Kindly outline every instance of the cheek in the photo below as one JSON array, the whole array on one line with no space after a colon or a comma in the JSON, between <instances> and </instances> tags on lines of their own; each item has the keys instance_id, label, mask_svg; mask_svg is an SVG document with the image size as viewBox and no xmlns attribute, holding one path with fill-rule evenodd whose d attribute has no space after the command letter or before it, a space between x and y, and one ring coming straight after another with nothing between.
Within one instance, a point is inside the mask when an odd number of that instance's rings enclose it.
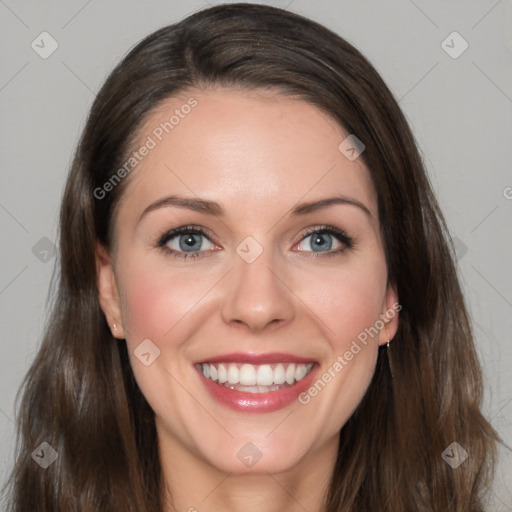
<instances>
[{"instance_id":1,"label":"cheek","mask_svg":"<svg viewBox=\"0 0 512 512\"><path fill-rule=\"evenodd\" d=\"M178 376L179 381L183 380L179 354L190 335L189 314L204 292L202 285L189 276L175 272L171 273L160 265L143 258L134 258L125 262L119 276L124 276L121 296L123 323L126 333L126 342L135 378L141 390L153 409L163 416L168 414L177 415L179 407L183 405L183 394L178 386L169 385L169 372ZM147 339L151 340L160 350L158 358L148 366L141 364L133 354L142 341Z\"/></svg>"},{"instance_id":2,"label":"cheek","mask_svg":"<svg viewBox=\"0 0 512 512\"><path fill-rule=\"evenodd\" d=\"M336 272L331 271L329 276L317 274L316 279L308 281L307 288L301 291L311 297L307 305L323 320L325 338L329 345L329 354L324 363L322 371L314 385L303 395L300 404L311 405L310 416L320 418L325 436L334 435L339 431L353 413L367 389L374 372L378 351L376 323L382 311L382 306L386 291L387 279L386 266L384 260L376 256L352 265L340 266ZM319 426L312 420L312 426ZM314 286L314 282L323 286Z\"/></svg>"},{"instance_id":3,"label":"cheek","mask_svg":"<svg viewBox=\"0 0 512 512\"><path fill-rule=\"evenodd\" d=\"M127 278L122 279L123 285L121 296L123 316L123 324L127 333L127 341L129 345L136 344L145 338L161 340L170 332L191 309L197 300L197 292L191 284L190 279L183 279L179 274L170 277L169 272L165 273L154 265L145 265L133 263L125 266L123 273Z\"/></svg>"},{"instance_id":4,"label":"cheek","mask_svg":"<svg viewBox=\"0 0 512 512\"><path fill-rule=\"evenodd\" d=\"M367 328L373 326L379 318L386 290L387 276L385 263L379 259L372 258L365 264L354 266L340 266L339 270L327 270L319 272L305 280L300 295L308 298L307 304L323 321L326 327L326 334L333 344L342 345L349 343Z\"/></svg>"}]
</instances>

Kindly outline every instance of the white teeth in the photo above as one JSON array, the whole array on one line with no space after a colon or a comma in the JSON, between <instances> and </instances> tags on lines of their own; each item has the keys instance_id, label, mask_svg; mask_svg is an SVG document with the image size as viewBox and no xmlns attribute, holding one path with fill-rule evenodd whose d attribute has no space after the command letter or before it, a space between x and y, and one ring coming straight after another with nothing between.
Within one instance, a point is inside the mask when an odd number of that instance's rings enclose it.
<instances>
[{"instance_id":1,"label":"white teeth","mask_svg":"<svg viewBox=\"0 0 512 512\"><path fill-rule=\"evenodd\" d=\"M286 370L286 374L285 379L286 377L286 382L290 385L292 385L295 381L295 364L291 363Z\"/></svg>"},{"instance_id":2,"label":"white teeth","mask_svg":"<svg viewBox=\"0 0 512 512\"><path fill-rule=\"evenodd\" d=\"M254 366L249 364L243 364L240 369L239 374L239 383L246 386L251 386L256 384L256 371Z\"/></svg>"},{"instance_id":3,"label":"white teeth","mask_svg":"<svg viewBox=\"0 0 512 512\"><path fill-rule=\"evenodd\" d=\"M307 367L304 365L297 365L295 372L295 379L297 382L301 380L307 375L308 371Z\"/></svg>"},{"instance_id":4,"label":"white teeth","mask_svg":"<svg viewBox=\"0 0 512 512\"><path fill-rule=\"evenodd\" d=\"M244 386L240 384L231 385L226 386L233 390L236 390L244 392L253 393L265 393L274 391L278 391L282 387L274 384L270 386L257 386L259 385L251 386Z\"/></svg>"},{"instance_id":5,"label":"white teeth","mask_svg":"<svg viewBox=\"0 0 512 512\"><path fill-rule=\"evenodd\" d=\"M280 363L275 367L274 372L274 383L279 385L280 384L284 384L284 383L286 379L286 375L285 370L283 364Z\"/></svg>"},{"instance_id":6,"label":"white teeth","mask_svg":"<svg viewBox=\"0 0 512 512\"><path fill-rule=\"evenodd\" d=\"M267 364L259 366L256 375L257 384L263 386L269 386L273 384L274 374L271 366Z\"/></svg>"},{"instance_id":7,"label":"white teeth","mask_svg":"<svg viewBox=\"0 0 512 512\"><path fill-rule=\"evenodd\" d=\"M277 390L283 385L292 385L301 380L308 374L314 363L303 364L287 363L268 364L256 365L236 363L225 363L215 364L203 363L196 367L203 373L204 377L218 383L234 389L256 393L260 393Z\"/></svg>"},{"instance_id":8,"label":"white teeth","mask_svg":"<svg viewBox=\"0 0 512 512\"><path fill-rule=\"evenodd\" d=\"M230 364L227 371L227 382L230 384L234 384L239 383L239 371L236 365L234 364Z\"/></svg>"},{"instance_id":9,"label":"white teeth","mask_svg":"<svg viewBox=\"0 0 512 512\"><path fill-rule=\"evenodd\" d=\"M218 367L218 380L221 384L227 381L227 372L225 367L221 364L219 364Z\"/></svg>"}]
</instances>

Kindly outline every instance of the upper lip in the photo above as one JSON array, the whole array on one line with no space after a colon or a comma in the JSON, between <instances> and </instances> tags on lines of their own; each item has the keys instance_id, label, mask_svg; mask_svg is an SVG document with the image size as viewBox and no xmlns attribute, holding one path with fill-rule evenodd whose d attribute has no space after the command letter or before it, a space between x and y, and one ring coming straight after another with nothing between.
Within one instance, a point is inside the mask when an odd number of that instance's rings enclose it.
<instances>
[{"instance_id":1,"label":"upper lip","mask_svg":"<svg viewBox=\"0 0 512 512\"><path fill-rule=\"evenodd\" d=\"M225 354L208 357L198 360L193 364L206 363L212 363L235 362L246 363L254 365L270 364L274 363L285 362L304 364L316 362L313 358L309 358L286 353L263 353L259 354L251 353L228 353L230 354Z\"/></svg>"}]
</instances>

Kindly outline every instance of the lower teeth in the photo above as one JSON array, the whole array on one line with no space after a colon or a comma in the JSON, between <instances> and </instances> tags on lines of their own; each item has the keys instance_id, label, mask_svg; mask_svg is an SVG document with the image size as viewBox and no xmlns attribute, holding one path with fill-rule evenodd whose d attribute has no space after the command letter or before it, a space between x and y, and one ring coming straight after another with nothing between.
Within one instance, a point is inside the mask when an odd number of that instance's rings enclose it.
<instances>
[{"instance_id":1,"label":"lower teeth","mask_svg":"<svg viewBox=\"0 0 512 512\"><path fill-rule=\"evenodd\" d=\"M251 386L246 386L239 384L230 384L227 382L220 384L217 381L216 384L230 389L239 391L243 392L256 393L263 393L275 391L289 387L291 386L287 383L278 385L277 384L273 384L269 386L261 386L257 385Z\"/></svg>"}]
</instances>

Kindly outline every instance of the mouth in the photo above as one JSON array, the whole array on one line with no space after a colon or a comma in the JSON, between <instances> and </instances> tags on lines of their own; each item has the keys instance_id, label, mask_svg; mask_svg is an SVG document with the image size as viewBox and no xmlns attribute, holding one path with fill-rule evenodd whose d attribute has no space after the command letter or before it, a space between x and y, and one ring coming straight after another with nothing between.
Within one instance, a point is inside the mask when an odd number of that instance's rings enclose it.
<instances>
[{"instance_id":1,"label":"mouth","mask_svg":"<svg viewBox=\"0 0 512 512\"><path fill-rule=\"evenodd\" d=\"M208 363L196 364L196 368L202 373L204 377L221 386L234 390L250 393L259 393L274 392L292 386L306 377L312 369L314 363L301 364L297 364L290 362L256 365L237 362L239 363Z\"/></svg>"},{"instance_id":2,"label":"mouth","mask_svg":"<svg viewBox=\"0 0 512 512\"><path fill-rule=\"evenodd\" d=\"M310 386L313 374L319 366L315 361L291 356L273 354L269 356L246 356L234 354L224 358L220 357L194 364L202 382L213 397L220 403L238 411L249 412L270 412L285 407L297 399L299 394Z\"/></svg>"}]
</instances>

